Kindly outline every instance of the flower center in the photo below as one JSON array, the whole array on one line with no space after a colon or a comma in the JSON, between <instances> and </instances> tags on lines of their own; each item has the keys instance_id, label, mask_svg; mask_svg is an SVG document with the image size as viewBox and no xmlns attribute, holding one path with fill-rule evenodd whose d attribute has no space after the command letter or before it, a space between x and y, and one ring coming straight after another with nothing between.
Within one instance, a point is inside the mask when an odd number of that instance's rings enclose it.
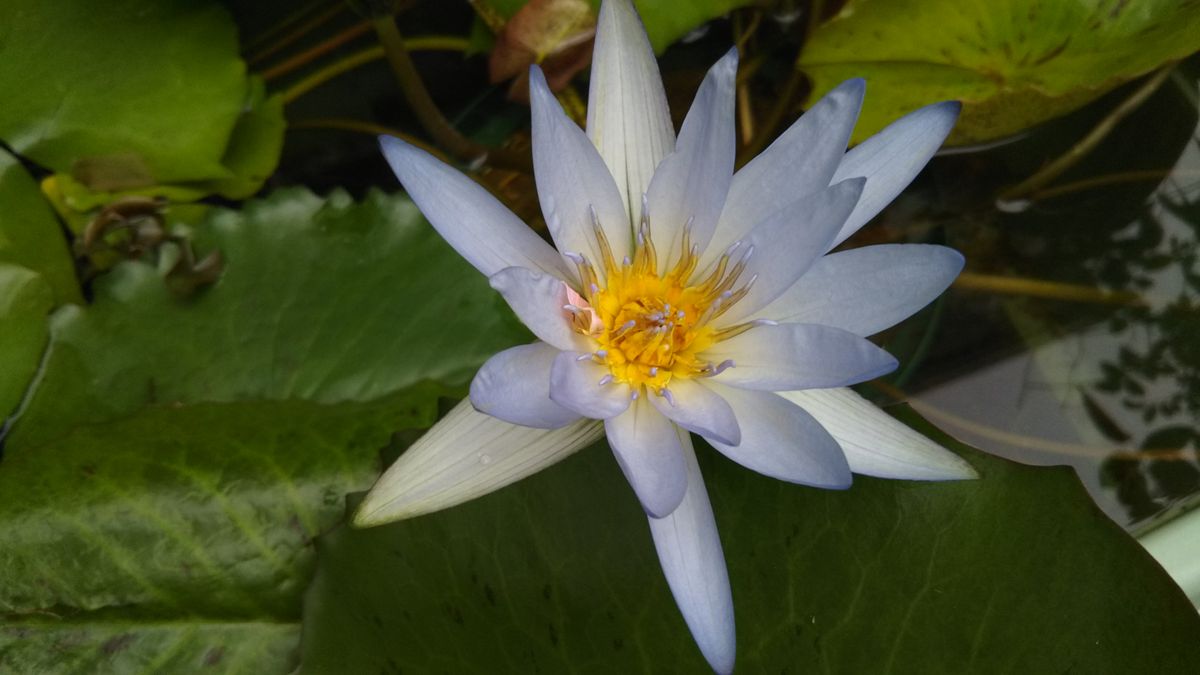
<instances>
[{"instance_id":1,"label":"flower center","mask_svg":"<svg viewBox=\"0 0 1200 675\"><path fill-rule=\"evenodd\" d=\"M735 289L753 248L742 251L736 263L731 261L741 244L734 244L707 270L693 279L699 260L699 247L691 243L690 220L684 230L680 250L674 263L660 273L647 219L643 219L632 256L618 262L612 256L611 248L593 212L593 228L605 271L603 285L590 261L576 254L568 254L579 270L587 306L568 305L576 331L593 337L600 347L591 357L609 368L612 381L627 383L634 388L635 396L642 386L670 398L668 387L672 379L714 375L733 365L730 361L714 364L699 355L717 342L745 331L753 324L746 323L718 330L711 323L747 293L755 278Z\"/></svg>"}]
</instances>

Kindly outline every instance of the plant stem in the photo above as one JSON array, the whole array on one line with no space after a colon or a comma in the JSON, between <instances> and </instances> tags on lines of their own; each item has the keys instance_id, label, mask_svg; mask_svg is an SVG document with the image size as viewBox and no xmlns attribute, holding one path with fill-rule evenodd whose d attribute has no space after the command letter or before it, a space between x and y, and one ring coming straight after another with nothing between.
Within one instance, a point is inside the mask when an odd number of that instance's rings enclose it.
<instances>
[{"instance_id":1,"label":"plant stem","mask_svg":"<svg viewBox=\"0 0 1200 675\"><path fill-rule=\"evenodd\" d=\"M1107 137L1119 122L1143 104L1167 79L1176 64L1171 63L1159 70L1115 108L1082 139L1065 153L1054 160L1025 180L1001 192L997 199L997 203L1021 201L1041 190L1085 157Z\"/></svg>"},{"instance_id":2,"label":"plant stem","mask_svg":"<svg viewBox=\"0 0 1200 675\"><path fill-rule=\"evenodd\" d=\"M376 60L384 59L384 47L377 45L367 49L359 51L344 57L315 71L284 89L282 94L285 104L292 102L301 96L344 73ZM404 42L410 51L464 51L468 45L466 39L448 36L413 37Z\"/></svg>"},{"instance_id":3,"label":"plant stem","mask_svg":"<svg viewBox=\"0 0 1200 675\"><path fill-rule=\"evenodd\" d=\"M262 71L261 76L267 81L286 74L305 64L370 31L371 27L369 22L363 21L321 42L314 46Z\"/></svg>"},{"instance_id":4,"label":"plant stem","mask_svg":"<svg viewBox=\"0 0 1200 675\"><path fill-rule=\"evenodd\" d=\"M251 65L258 63L279 51L335 17L345 9L345 2L337 2L332 6L297 27L266 47L247 57L247 63ZM301 16L308 11L307 8L298 12L296 16ZM289 25L293 21L289 19L283 25ZM314 3L314 7L321 3Z\"/></svg>"},{"instance_id":5,"label":"plant stem","mask_svg":"<svg viewBox=\"0 0 1200 675\"><path fill-rule=\"evenodd\" d=\"M470 140L453 127L437 107L419 75L405 46L404 41L391 16L383 16L370 19L380 42L386 58L408 102L422 126L438 145L460 160L473 164L488 160L494 165L529 173L532 168L531 157L501 148L490 148Z\"/></svg>"},{"instance_id":6,"label":"plant stem","mask_svg":"<svg viewBox=\"0 0 1200 675\"><path fill-rule=\"evenodd\" d=\"M1069 301L1136 306L1145 302L1138 294L1126 291L1115 292L1087 286L1024 278L1010 277L963 272L954 282L954 288L1017 295Z\"/></svg>"}]
</instances>

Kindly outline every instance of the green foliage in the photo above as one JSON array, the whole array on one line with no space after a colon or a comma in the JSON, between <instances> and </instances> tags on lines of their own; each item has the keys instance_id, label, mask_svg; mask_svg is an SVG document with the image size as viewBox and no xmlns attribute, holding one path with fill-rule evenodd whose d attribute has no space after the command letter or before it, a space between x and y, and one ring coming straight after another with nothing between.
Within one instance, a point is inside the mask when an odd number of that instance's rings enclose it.
<instances>
[{"instance_id":1,"label":"green foliage","mask_svg":"<svg viewBox=\"0 0 1200 675\"><path fill-rule=\"evenodd\" d=\"M866 77L869 91L853 140L862 140L901 115L928 103L952 99L964 102L963 113L949 141L955 144L975 143L1006 136L1075 109L1124 82L1200 49L1200 6L1186 0L1145 0L1140 2L1027 0L966 4L952 0L851 0L834 19L816 29L798 64L814 82L813 100L850 77Z\"/></svg>"},{"instance_id":2,"label":"green foliage","mask_svg":"<svg viewBox=\"0 0 1200 675\"><path fill-rule=\"evenodd\" d=\"M438 396L459 391L484 357L525 337L523 332L498 310L488 284L437 237L406 198L374 194L359 205L340 192L323 201L305 190L288 190L238 211L215 210L192 230L198 249L222 251L226 269L218 284L183 297L171 294L158 269L148 262L124 262L97 283L94 305L62 307L52 318L52 347L38 389L6 445L0 478L0 671L37 672L46 664L112 672L186 670L216 658L225 672L285 672L296 644L301 597L313 565L311 540L341 518L345 493L367 488L379 470L378 453L396 430L430 425Z\"/></svg>"},{"instance_id":3,"label":"green foliage","mask_svg":"<svg viewBox=\"0 0 1200 675\"><path fill-rule=\"evenodd\" d=\"M6 7L6 19L0 26L0 41L6 57L0 60L0 138L20 155L100 191L118 191L172 183L209 183L203 189L238 198L254 192L277 163L283 128L282 110L276 99L264 102L261 86L250 83L238 54L235 26L220 6L197 0L121 0L100 6L80 0L51 3L15 0Z\"/></svg>"},{"instance_id":4,"label":"green foliage","mask_svg":"<svg viewBox=\"0 0 1200 675\"><path fill-rule=\"evenodd\" d=\"M39 443L58 430L120 417L147 405L248 400L309 400L324 403L373 400L423 380L463 383L490 354L521 339L523 332L497 311L496 298L486 283L426 225L410 200L375 193L360 205L341 192L323 200L302 189L290 189L246 206L241 212L218 210L192 233L199 254L220 250L226 270L218 283L190 298L173 295L154 266L143 262L122 264L97 282L94 306L63 308L51 321L54 346L37 393L15 431L14 443Z\"/></svg>"},{"instance_id":5,"label":"green foliage","mask_svg":"<svg viewBox=\"0 0 1200 675\"><path fill-rule=\"evenodd\" d=\"M740 672L924 673L985 672L1191 673L1200 654L1195 638L1200 620L1186 599L1142 548L1099 512L1070 470L1028 467L989 457L952 441L906 410L901 418L967 456L983 477L979 481L938 484L860 479L846 492L809 489L758 476L701 447L701 459L722 536L737 610ZM302 665L305 672L702 672L706 670L663 580L642 514L608 451L596 446L518 485L446 512L367 531L338 530L318 540L318 573L306 602Z\"/></svg>"},{"instance_id":6,"label":"green foliage","mask_svg":"<svg viewBox=\"0 0 1200 675\"><path fill-rule=\"evenodd\" d=\"M53 296L43 277L27 268L0 262L0 319L4 323L0 335L0 392L0 418L17 406L35 372L47 339L46 316L53 305Z\"/></svg>"},{"instance_id":7,"label":"green foliage","mask_svg":"<svg viewBox=\"0 0 1200 675\"><path fill-rule=\"evenodd\" d=\"M79 302L81 297L72 262L59 225L51 209L43 199L34 180L13 156L0 149L0 217L0 263L12 263L26 267L41 275L54 292L56 303Z\"/></svg>"}]
</instances>

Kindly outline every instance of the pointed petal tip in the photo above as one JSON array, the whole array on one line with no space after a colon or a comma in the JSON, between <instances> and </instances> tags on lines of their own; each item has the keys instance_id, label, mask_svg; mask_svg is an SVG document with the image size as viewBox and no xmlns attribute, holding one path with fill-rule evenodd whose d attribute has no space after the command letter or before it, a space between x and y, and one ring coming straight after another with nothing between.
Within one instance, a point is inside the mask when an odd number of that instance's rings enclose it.
<instances>
[{"instance_id":1,"label":"pointed petal tip","mask_svg":"<svg viewBox=\"0 0 1200 675\"><path fill-rule=\"evenodd\" d=\"M529 70L531 93L541 94L545 91L549 90L548 84L543 71L537 63L530 65Z\"/></svg>"},{"instance_id":2,"label":"pointed petal tip","mask_svg":"<svg viewBox=\"0 0 1200 675\"><path fill-rule=\"evenodd\" d=\"M865 95L867 83L864 77L855 77L844 81L835 88L834 91L840 90L849 93L853 93L860 97Z\"/></svg>"}]
</instances>

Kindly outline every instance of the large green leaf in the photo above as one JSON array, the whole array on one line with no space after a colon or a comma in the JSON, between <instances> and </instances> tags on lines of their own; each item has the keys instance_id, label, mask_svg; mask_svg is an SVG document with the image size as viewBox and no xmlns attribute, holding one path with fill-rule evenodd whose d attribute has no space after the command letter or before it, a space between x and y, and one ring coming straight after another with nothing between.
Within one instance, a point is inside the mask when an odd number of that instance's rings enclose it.
<instances>
[{"instance_id":1,"label":"large green leaf","mask_svg":"<svg viewBox=\"0 0 1200 675\"><path fill-rule=\"evenodd\" d=\"M309 402L272 402L155 407L116 422L80 427L46 447L13 447L0 469L0 611L0 672L34 673L39 663L53 671L162 672L149 665L167 659L182 673L202 664L214 648L225 647L230 653L220 672L286 672L298 629L301 595L312 568L311 540L340 517L344 493L370 485L379 448L387 443L392 429L429 423L432 391L415 391L368 404L321 405Z\"/></svg>"},{"instance_id":2,"label":"large green leaf","mask_svg":"<svg viewBox=\"0 0 1200 675\"><path fill-rule=\"evenodd\" d=\"M218 211L193 233L198 251L220 250L227 271L216 285L188 298L175 297L154 267L141 263L123 264L97 282L97 302L91 308L65 307L52 318L53 348L36 396L16 428L14 442L39 443L63 429L122 416L150 404L302 399L328 403L372 400L422 380L462 383L492 353L519 340L524 330L497 309L500 303L485 281L435 234L408 199L372 193L362 205L337 192L326 200L294 188L248 205L242 212Z\"/></svg>"},{"instance_id":3,"label":"large green leaf","mask_svg":"<svg viewBox=\"0 0 1200 675\"><path fill-rule=\"evenodd\" d=\"M100 4L83 0L46 3L35 0L10 0L0 30L0 96L0 137L16 152L57 172L67 173L94 190L120 190L169 183L234 180L262 173L262 162L274 166L282 130L272 131L269 142L248 141L247 133L262 134L263 127L254 120L232 139L251 148L230 149L230 141L246 108L259 120L265 115L282 122L281 111L258 106L238 53L236 27L219 4L197 0L120 0ZM257 161L248 163L240 154L259 152Z\"/></svg>"},{"instance_id":4,"label":"large green leaf","mask_svg":"<svg viewBox=\"0 0 1200 675\"><path fill-rule=\"evenodd\" d=\"M1099 512L1069 469L1028 467L982 455L940 436L981 471L980 481L938 484L859 479L850 491L831 493L762 478L701 447L701 459L725 548L737 612L738 672L929 673L1191 673L1200 658L1200 619L1177 587L1139 545ZM598 446L516 486L449 511L370 530L340 529L318 540L318 573L306 601L302 669L314 673L357 672L707 672L659 571L645 519L609 453ZM903 417L928 433L931 429L908 412Z\"/></svg>"},{"instance_id":5,"label":"large green leaf","mask_svg":"<svg viewBox=\"0 0 1200 675\"><path fill-rule=\"evenodd\" d=\"M21 265L41 274L53 290L58 303L81 301L78 283L75 277L73 262L66 245L60 226L51 209L42 197L34 180L13 156L0 149L0 215L0 261Z\"/></svg>"},{"instance_id":6,"label":"large green leaf","mask_svg":"<svg viewBox=\"0 0 1200 675\"><path fill-rule=\"evenodd\" d=\"M301 594L312 570L312 539L341 518L345 493L366 488L379 469L378 453L396 430L429 425L439 396L458 392L482 359L526 335L499 307L486 282L436 235L406 198L372 194L360 205L338 192L325 200L297 188L248 205L242 213L217 209L192 229L198 251L221 250L226 268L218 283L186 296L173 295L159 269L146 262L125 262L97 281L91 307L62 307L51 320L52 346L33 397L6 444L0 479L0 671L24 673L75 668L81 672L192 670L215 660L224 672L286 672L297 637Z\"/></svg>"},{"instance_id":7,"label":"large green leaf","mask_svg":"<svg viewBox=\"0 0 1200 675\"><path fill-rule=\"evenodd\" d=\"M0 336L0 420L4 420L16 407L34 375L47 339L46 317L53 305L53 297L42 276L24 267L0 262Z\"/></svg>"},{"instance_id":8,"label":"large green leaf","mask_svg":"<svg viewBox=\"0 0 1200 675\"><path fill-rule=\"evenodd\" d=\"M854 140L862 140L902 114L929 103L954 99L964 102L963 114L949 141L956 144L979 142L1009 135L1079 107L1121 83L1200 49L1200 6L1187 0L1078 0L1010 0L967 4L954 0L850 0L836 17L817 29L801 55L799 65L814 81L813 99L850 77L866 77L869 89Z\"/></svg>"}]
</instances>

